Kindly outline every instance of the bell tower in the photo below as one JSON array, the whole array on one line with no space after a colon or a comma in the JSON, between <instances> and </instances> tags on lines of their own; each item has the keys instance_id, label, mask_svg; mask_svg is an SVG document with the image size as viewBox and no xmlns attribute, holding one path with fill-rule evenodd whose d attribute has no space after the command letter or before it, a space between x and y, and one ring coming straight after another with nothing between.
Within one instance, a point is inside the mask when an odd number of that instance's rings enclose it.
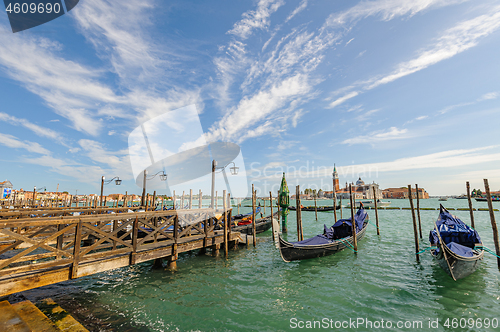
<instances>
[{"instance_id":1,"label":"bell tower","mask_svg":"<svg viewBox=\"0 0 500 332\"><path fill-rule=\"evenodd\" d=\"M333 183L335 187L336 188L334 188L336 192L339 192L340 188L339 183L339 179L338 174L334 163L334 167L332 175L333 175Z\"/></svg>"}]
</instances>

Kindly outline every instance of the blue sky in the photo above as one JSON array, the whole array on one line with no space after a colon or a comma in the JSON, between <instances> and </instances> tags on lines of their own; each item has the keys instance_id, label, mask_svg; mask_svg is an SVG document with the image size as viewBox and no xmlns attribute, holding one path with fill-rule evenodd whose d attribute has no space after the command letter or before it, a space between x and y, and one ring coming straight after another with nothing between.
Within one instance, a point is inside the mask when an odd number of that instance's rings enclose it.
<instances>
[{"instance_id":1,"label":"blue sky","mask_svg":"<svg viewBox=\"0 0 500 332\"><path fill-rule=\"evenodd\" d=\"M82 0L71 12L49 23L15 34L11 32L6 13L0 16L0 138L1 180L8 179L18 188L31 189L37 186L82 193L98 193L101 176L123 178L122 187L106 187L106 192L142 192L135 184L128 148L128 137L133 130L150 119L189 105L196 105L206 142L233 142L240 146L249 180L262 192L277 189L282 172L286 171L289 185L330 189L332 166L337 165L341 183L354 181L360 176L367 182L375 181L383 188L404 186L417 183L433 196L465 193L465 181L470 181L473 188L483 188L482 178L489 178L492 190L500 190L500 105L500 1L431 0L327 1L196 1ZM200 183L200 189L208 193L209 186Z\"/></svg>"}]
</instances>

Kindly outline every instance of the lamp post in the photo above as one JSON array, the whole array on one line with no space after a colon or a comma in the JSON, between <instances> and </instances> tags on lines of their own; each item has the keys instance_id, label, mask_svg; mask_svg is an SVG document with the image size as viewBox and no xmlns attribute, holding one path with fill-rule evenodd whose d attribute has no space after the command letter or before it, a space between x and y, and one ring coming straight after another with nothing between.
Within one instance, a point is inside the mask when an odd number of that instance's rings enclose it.
<instances>
[{"instance_id":1,"label":"lamp post","mask_svg":"<svg viewBox=\"0 0 500 332\"><path fill-rule=\"evenodd\" d=\"M119 177L115 177L110 180L106 181L104 176L102 176L101 180L101 184L100 201L100 205L102 208L103 202L103 188L105 184L109 184L110 183L114 180L116 185L120 185L122 181L122 180L119 179Z\"/></svg>"},{"instance_id":2,"label":"lamp post","mask_svg":"<svg viewBox=\"0 0 500 332\"><path fill-rule=\"evenodd\" d=\"M141 206L145 206L146 185L146 183L147 180L151 180L154 178L158 175L160 175L160 180L162 181L166 181L167 179L167 175L164 171L160 171L148 178L147 175L148 174L147 170L144 170L143 185L143 191L141 201Z\"/></svg>"},{"instance_id":3,"label":"lamp post","mask_svg":"<svg viewBox=\"0 0 500 332\"><path fill-rule=\"evenodd\" d=\"M32 207L35 207L36 201L36 192L37 188L38 187L34 186L33 195L33 202ZM41 190L46 190L46 189L45 185L44 187L38 189Z\"/></svg>"},{"instance_id":4,"label":"lamp post","mask_svg":"<svg viewBox=\"0 0 500 332\"><path fill-rule=\"evenodd\" d=\"M213 160L212 163L212 178L211 199L211 205L212 209L214 206L214 202L215 180L215 171L220 170L223 174L227 190L231 195L231 199L234 199L231 191L230 187L225 170L225 168L231 164L233 164L233 166L229 168L232 175L237 175L238 173L239 167L236 166L234 162L231 162L222 167L217 168L217 161Z\"/></svg>"}]
</instances>

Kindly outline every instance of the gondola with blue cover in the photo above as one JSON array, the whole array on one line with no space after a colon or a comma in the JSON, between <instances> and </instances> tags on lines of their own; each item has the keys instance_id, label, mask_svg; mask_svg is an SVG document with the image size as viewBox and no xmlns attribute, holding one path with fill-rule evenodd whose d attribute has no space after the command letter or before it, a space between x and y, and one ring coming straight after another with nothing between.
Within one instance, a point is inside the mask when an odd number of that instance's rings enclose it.
<instances>
[{"instance_id":1,"label":"gondola with blue cover","mask_svg":"<svg viewBox=\"0 0 500 332\"><path fill-rule=\"evenodd\" d=\"M331 255L344 249L348 246L352 246L354 239L352 235L352 225L351 218L347 219L340 219L331 227L324 226L324 233L302 241L294 242L288 242L279 236L279 248L282 259L286 262L297 260L309 259L314 258ZM368 214L361 205L354 217L356 228L356 238L358 241L363 238L368 224Z\"/></svg>"},{"instance_id":2,"label":"gondola with blue cover","mask_svg":"<svg viewBox=\"0 0 500 332\"><path fill-rule=\"evenodd\" d=\"M436 259L443 270L455 280L464 278L471 274L479 267L484 255L481 240L477 231L468 226L455 216L451 214L440 204L440 214L435 224L435 228L429 233L429 240L433 249L430 250L432 256Z\"/></svg>"}]
</instances>

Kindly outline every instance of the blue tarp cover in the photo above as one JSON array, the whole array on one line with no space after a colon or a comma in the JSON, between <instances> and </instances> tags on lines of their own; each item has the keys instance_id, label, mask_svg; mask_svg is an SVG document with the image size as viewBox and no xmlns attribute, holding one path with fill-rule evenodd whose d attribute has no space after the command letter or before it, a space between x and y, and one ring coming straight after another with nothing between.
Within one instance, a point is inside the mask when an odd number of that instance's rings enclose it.
<instances>
[{"instance_id":1,"label":"blue tarp cover","mask_svg":"<svg viewBox=\"0 0 500 332\"><path fill-rule=\"evenodd\" d=\"M331 243L335 240L351 236L351 229L352 227L351 218L347 219L343 219L339 220L332 226L328 228L325 224L324 227L324 234L315 236L311 238L296 242L291 242L292 244L300 246L309 245L319 245ZM367 216L367 212L362 208L357 211L355 215L355 219L358 233L363 227L364 222Z\"/></svg>"},{"instance_id":2,"label":"blue tarp cover","mask_svg":"<svg viewBox=\"0 0 500 332\"><path fill-rule=\"evenodd\" d=\"M461 256L466 257L473 257L473 250L470 248L459 244L454 242L450 242L447 246L451 251Z\"/></svg>"},{"instance_id":3,"label":"blue tarp cover","mask_svg":"<svg viewBox=\"0 0 500 332\"><path fill-rule=\"evenodd\" d=\"M441 206L440 213L440 217L437 221L436 224L444 243L456 254L466 257L472 257L472 250L476 243L481 243L481 240L477 232L464 223L459 219L451 215L445 208ZM439 240L435 229L430 232L429 237L429 242L439 244ZM464 247L470 249L470 254L469 250L465 250ZM439 247L436 253L436 255L439 251Z\"/></svg>"}]
</instances>

